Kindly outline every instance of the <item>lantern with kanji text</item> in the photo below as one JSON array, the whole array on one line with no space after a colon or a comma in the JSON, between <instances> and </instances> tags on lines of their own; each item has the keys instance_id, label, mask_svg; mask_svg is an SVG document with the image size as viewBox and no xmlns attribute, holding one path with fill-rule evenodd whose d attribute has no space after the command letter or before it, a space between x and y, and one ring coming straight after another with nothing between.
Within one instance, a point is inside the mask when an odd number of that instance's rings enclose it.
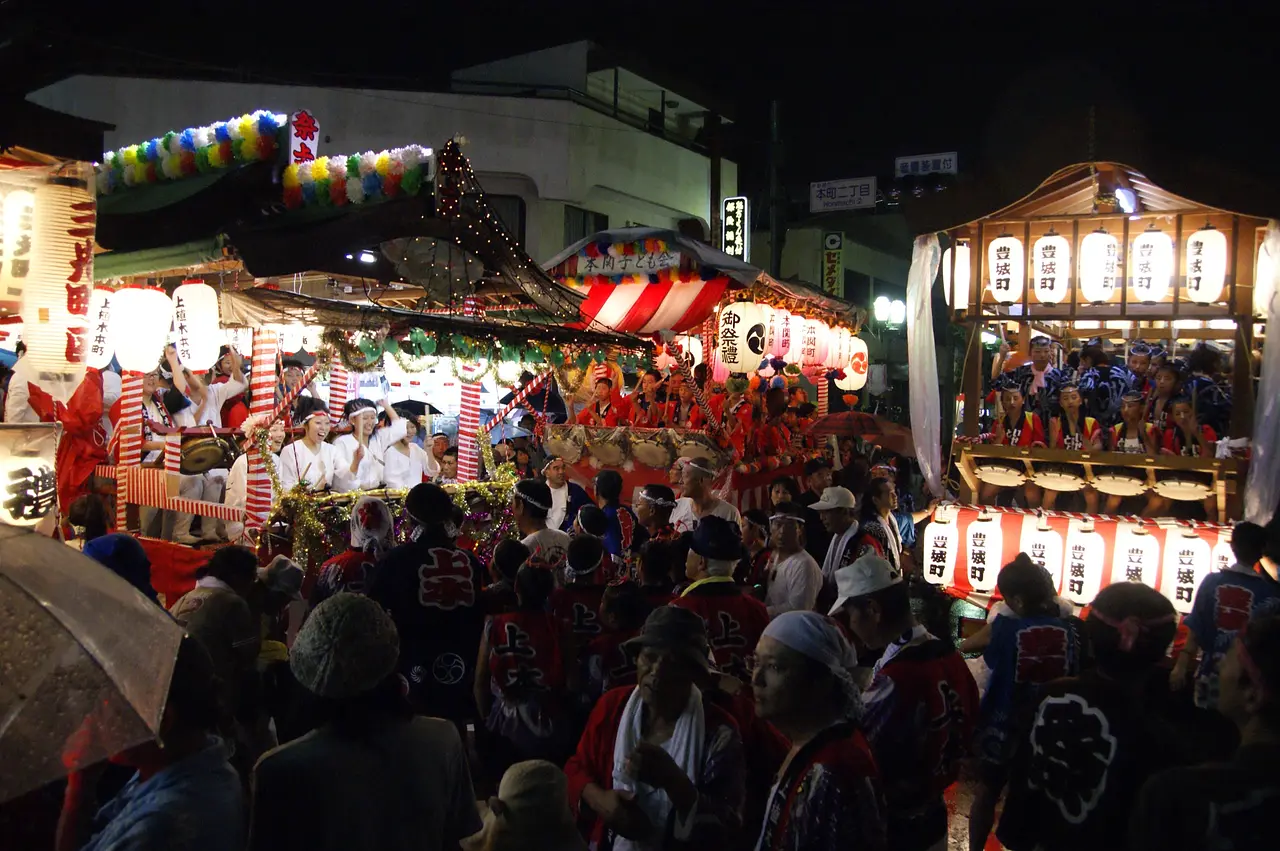
<instances>
[{"instance_id":1,"label":"lantern with kanji text","mask_svg":"<svg viewBox=\"0 0 1280 851\"><path fill-rule=\"evenodd\" d=\"M1143 303L1155 303L1164 300L1169 293L1174 263L1173 245L1170 237L1153 226L1134 239L1129 260L1131 290L1135 299Z\"/></svg>"},{"instance_id":2,"label":"lantern with kanji text","mask_svg":"<svg viewBox=\"0 0 1280 851\"><path fill-rule=\"evenodd\" d=\"M839 389L848 392L855 392L861 389L866 385L869 368L868 349L865 342L856 336L850 336L848 351L848 362L843 368L845 376L836 382Z\"/></svg>"},{"instance_id":3,"label":"lantern with kanji text","mask_svg":"<svg viewBox=\"0 0 1280 851\"><path fill-rule=\"evenodd\" d=\"M1166 542L1159 590L1168 598L1179 614L1190 614L1196 589L1211 569L1212 557L1210 545L1192 529L1178 530L1166 531Z\"/></svg>"},{"instance_id":4,"label":"lantern with kanji text","mask_svg":"<svg viewBox=\"0 0 1280 851\"><path fill-rule=\"evenodd\" d=\"M1025 273L1025 260L1023 244L1018 238L1008 235L1001 235L992 241L988 248L988 271L989 277L988 290L997 303L1010 304L1018 302L1022 296Z\"/></svg>"},{"instance_id":5,"label":"lantern with kanji text","mask_svg":"<svg viewBox=\"0 0 1280 851\"><path fill-rule=\"evenodd\" d=\"M968 581L974 592L988 594L995 590L1003 556L1003 539L1000 515L989 515L984 513L968 524L965 535L966 545Z\"/></svg>"},{"instance_id":6,"label":"lantern with kanji text","mask_svg":"<svg viewBox=\"0 0 1280 851\"><path fill-rule=\"evenodd\" d=\"M720 363L731 373L753 371L757 368L763 355L765 332L762 313L754 302L736 302L722 307L718 317L718 351Z\"/></svg>"},{"instance_id":7,"label":"lantern with kanji text","mask_svg":"<svg viewBox=\"0 0 1280 851\"><path fill-rule=\"evenodd\" d=\"M87 368L104 369L110 364L114 356L114 347L110 337L110 316L113 291L106 286L96 286L91 295L88 314L88 332L86 362Z\"/></svg>"},{"instance_id":8,"label":"lantern with kanji text","mask_svg":"<svg viewBox=\"0 0 1280 851\"><path fill-rule=\"evenodd\" d=\"M1102 584L1106 546L1103 536L1094 530L1092 522L1078 519L1070 519L1065 546L1065 569L1062 584L1062 594L1068 601L1077 606L1089 605L1101 589Z\"/></svg>"},{"instance_id":9,"label":"lantern with kanji text","mask_svg":"<svg viewBox=\"0 0 1280 851\"><path fill-rule=\"evenodd\" d=\"M1187 237L1185 254L1186 272L1186 295L1193 303L1212 304L1221 298L1225 280L1227 264L1227 240L1224 234L1210 225Z\"/></svg>"},{"instance_id":10,"label":"lantern with kanji text","mask_svg":"<svg viewBox=\"0 0 1280 851\"><path fill-rule=\"evenodd\" d=\"M925 528L923 537L924 577L929 583L948 588L954 584L954 575L958 551L958 530L955 522L941 522L934 520Z\"/></svg>"},{"instance_id":11,"label":"lantern with kanji text","mask_svg":"<svg viewBox=\"0 0 1280 851\"><path fill-rule=\"evenodd\" d=\"M1037 239L1033 246L1033 291L1038 301L1047 304L1058 304L1065 298L1070 278L1070 243L1063 237L1050 230L1047 234Z\"/></svg>"},{"instance_id":12,"label":"lantern with kanji text","mask_svg":"<svg viewBox=\"0 0 1280 851\"><path fill-rule=\"evenodd\" d=\"M174 343L181 363L197 372L210 369L217 362L220 343L219 305L217 292L208 284L200 280L187 280L174 289L173 300L174 307L173 318Z\"/></svg>"},{"instance_id":13,"label":"lantern with kanji text","mask_svg":"<svg viewBox=\"0 0 1280 851\"><path fill-rule=\"evenodd\" d=\"M1108 302L1115 293L1118 271L1118 239L1102 229L1088 234L1081 240L1077 274L1080 294L1085 301L1095 305Z\"/></svg>"}]
</instances>

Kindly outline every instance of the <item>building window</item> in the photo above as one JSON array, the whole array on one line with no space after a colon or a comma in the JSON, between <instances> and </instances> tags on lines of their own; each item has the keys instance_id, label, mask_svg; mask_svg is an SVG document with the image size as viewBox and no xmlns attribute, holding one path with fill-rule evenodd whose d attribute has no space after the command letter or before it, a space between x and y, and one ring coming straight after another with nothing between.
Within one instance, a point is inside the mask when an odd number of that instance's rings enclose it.
<instances>
[{"instance_id":1,"label":"building window","mask_svg":"<svg viewBox=\"0 0 1280 851\"><path fill-rule=\"evenodd\" d=\"M609 225L608 216L566 204L564 208L564 237L566 246L573 244L599 231L607 230Z\"/></svg>"},{"instance_id":2,"label":"building window","mask_svg":"<svg viewBox=\"0 0 1280 851\"><path fill-rule=\"evenodd\" d=\"M502 223L507 232L522 248L525 244L526 226L526 206L522 197L515 195L496 195L486 194L485 199Z\"/></svg>"}]
</instances>

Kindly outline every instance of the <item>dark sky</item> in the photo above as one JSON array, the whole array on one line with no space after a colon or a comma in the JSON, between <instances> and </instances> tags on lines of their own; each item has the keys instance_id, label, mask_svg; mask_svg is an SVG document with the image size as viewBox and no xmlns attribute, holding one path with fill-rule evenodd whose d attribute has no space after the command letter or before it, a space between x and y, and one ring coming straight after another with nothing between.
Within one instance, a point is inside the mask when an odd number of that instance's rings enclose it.
<instances>
[{"instance_id":1,"label":"dark sky","mask_svg":"<svg viewBox=\"0 0 1280 851\"><path fill-rule=\"evenodd\" d=\"M451 69L586 37L639 56L677 80L686 79L737 113L731 145L747 188L761 188L767 173L768 102L780 98L786 151L785 182L798 187L811 180L891 173L893 156L958 150L962 170L989 173L1020 150L1068 104L1111 103L1108 122L1153 144L1233 163L1266 179L1280 179L1274 118L1264 114L1280 105L1266 90L1280 79L1275 34L1280 31L1280 11L1249 12L1223 2L1203 10L1170 4L1075 6L1071 4L764 2L715 3L495 2L370 2L327 7L318 3L237 2L102 6L99 12L76 16L58 3L0 0L0 80L17 94L74 71L126 71L144 64L161 71L247 80L442 87ZM1087 155L1088 124L1082 117L1066 135L1078 134L1079 160Z\"/></svg>"}]
</instances>

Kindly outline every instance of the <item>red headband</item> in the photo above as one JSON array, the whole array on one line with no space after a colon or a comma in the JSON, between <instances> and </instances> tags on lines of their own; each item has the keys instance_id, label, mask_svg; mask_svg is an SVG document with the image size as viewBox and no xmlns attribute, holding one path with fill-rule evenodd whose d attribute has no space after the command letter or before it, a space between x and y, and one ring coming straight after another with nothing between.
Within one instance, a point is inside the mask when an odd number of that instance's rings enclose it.
<instances>
[{"instance_id":1,"label":"red headband","mask_svg":"<svg viewBox=\"0 0 1280 851\"><path fill-rule=\"evenodd\" d=\"M1096 618L1103 623L1117 630L1120 635L1120 642L1119 647L1122 652L1130 652L1141 633L1152 627L1176 621L1176 613L1144 621L1134 614L1123 619L1117 620L1102 613L1096 607L1090 611L1089 618Z\"/></svg>"}]
</instances>

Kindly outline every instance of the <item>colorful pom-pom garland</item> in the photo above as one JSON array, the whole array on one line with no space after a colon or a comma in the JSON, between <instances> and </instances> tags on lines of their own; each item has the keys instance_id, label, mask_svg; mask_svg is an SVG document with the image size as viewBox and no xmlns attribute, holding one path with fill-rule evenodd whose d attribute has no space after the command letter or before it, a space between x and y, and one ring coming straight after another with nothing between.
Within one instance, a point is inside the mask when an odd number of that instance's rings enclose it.
<instances>
[{"instance_id":1,"label":"colorful pom-pom garland","mask_svg":"<svg viewBox=\"0 0 1280 851\"><path fill-rule=\"evenodd\" d=\"M128 187L178 179L254 162L271 160L277 156L279 131L286 125L287 117L263 109L228 121L178 132L172 131L152 140L104 153L103 161L95 166L98 193L104 195Z\"/></svg>"},{"instance_id":2,"label":"colorful pom-pom garland","mask_svg":"<svg viewBox=\"0 0 1280 851\"><path fill-rule=\"evenodd\" d=\"M310 206L339 206L372 202L404 195L417 195L424 183L434 180L435 159L432 149L418 146L408 146L378 153L368 152L346 156L322 156L311 162L287 166L283 174L283 199L287 208L294 209Z\"/></svg>"},{"instance_id":3,"label":"colorful pom-pom garland","mask_svg":"<svg viewBox=\"0 0 1280 851\"><path fill-rule=\"evenodd\" d=\"M642 254L653 254L660 255L669 251L665 240L655 239L647 239L629 243L588 243L578 252L578 256L584 258L615 257L634 256Z\"/></svg>"}]
</instances>

